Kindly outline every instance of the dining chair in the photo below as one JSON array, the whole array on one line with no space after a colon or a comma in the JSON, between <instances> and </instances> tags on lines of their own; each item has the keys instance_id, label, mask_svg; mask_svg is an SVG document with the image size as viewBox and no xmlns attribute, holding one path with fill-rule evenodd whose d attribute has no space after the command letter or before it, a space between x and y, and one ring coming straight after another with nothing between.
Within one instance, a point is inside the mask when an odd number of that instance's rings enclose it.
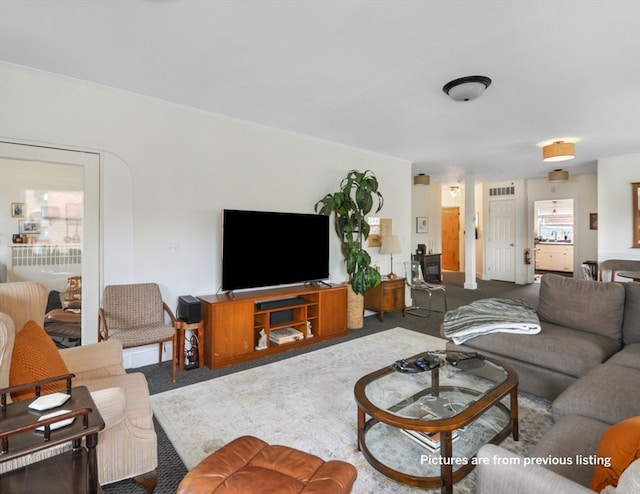
<instances>
[{"instance_id":1,"label":"dining chair","mask_svg":"<svg viewBox=\"0 0 640 494\"><path fill-rule=\"evenodd\" d=\"M407 313L420 317L429 318L432 312L446 312L447 308L446 287L441 284L434 284L426 282L423 275L421 265L419 261L409 261L404 263L406 284L409 286L412 300L412 307L407 309ZM439 292L443 294L444 306L444 311L432 309L432 293ZM428 307L422 307L417 303L416 296L416 292L426 292L429 297Z\"/></svg>"}]
</instances>

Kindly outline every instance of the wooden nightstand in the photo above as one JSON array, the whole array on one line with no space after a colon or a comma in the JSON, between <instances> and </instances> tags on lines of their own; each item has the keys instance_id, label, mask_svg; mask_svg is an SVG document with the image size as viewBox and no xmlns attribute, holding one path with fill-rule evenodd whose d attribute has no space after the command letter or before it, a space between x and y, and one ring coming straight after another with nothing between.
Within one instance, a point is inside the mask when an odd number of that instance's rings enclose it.
<instances>
[{"instance_id":1,"label":"wooden nightstand","mask_svg":"<svg viewBox=\"0 0 640 494\"><path fill-rule=\"evenodd\" d=\"M406 315L405 298L405 278L398 278L394 279L383 279L379 285L366 291L364 298L365 309L376 311L381 322L384 320L384 313L392 312L402 310L404 316Z\"/></svg>"}]
</instances>

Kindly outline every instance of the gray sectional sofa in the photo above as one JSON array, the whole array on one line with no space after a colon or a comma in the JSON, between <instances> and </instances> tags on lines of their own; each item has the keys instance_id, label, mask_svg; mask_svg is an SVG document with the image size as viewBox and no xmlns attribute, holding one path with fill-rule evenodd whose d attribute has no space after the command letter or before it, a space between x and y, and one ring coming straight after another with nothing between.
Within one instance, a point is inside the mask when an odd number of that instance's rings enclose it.
<instances>
[{"instance_id":1,"label":"gray sectional sofa","mask_svg":"<svg viewBox=\"0 0 640 494\"><path fill-rule=\"evenodd\" d=\"M602 283L547 274L542 277L537 311L541 322L541 333L534 335L508 334L501 333L479 336L459 345L448 343L448 349L477 352L507 363L518 372L522 391L553 400L554 426L529 453L529 457L548 457L561 458L594 455L603 432L611 425L630 417L640 415L640 283ZM478 493L542 492L592 492L587 489L593 472L593 465L561 464L535 468L523 466L525 461L507 461L515 456L500 447L489 445L481 449L479 457L494 458L478 469ZM496 465L495 457L505 457L504 463Z\"/></svg>"}]
</instances>

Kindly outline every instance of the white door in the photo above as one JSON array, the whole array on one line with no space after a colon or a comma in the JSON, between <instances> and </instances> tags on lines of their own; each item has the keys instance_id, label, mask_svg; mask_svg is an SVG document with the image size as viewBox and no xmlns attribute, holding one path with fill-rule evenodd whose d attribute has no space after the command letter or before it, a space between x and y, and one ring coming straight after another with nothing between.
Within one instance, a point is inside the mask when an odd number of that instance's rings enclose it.
<instances>
[{"instance_id":1,"label":"white door","mask_svg":"<svg viewBox=\"0 0 640 494\"><path fill-rule=\"evenodd\" d=\"M515 199L509 199L507 200L493 200L489 202L489 220L490 224L489 233L488 265L490 270L491 279L503 281L515 282Z\"/></svg>"}]
</instances>

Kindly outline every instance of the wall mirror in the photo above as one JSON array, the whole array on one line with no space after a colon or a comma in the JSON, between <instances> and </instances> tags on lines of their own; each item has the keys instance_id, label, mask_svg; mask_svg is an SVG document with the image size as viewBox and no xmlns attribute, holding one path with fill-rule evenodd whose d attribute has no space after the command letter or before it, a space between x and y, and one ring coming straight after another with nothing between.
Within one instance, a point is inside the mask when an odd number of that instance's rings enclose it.
<instances>
[{"instance_id":1,"label":"wall mirror","mask_svg":"<svg viewBox=\"0 0 640 494\"><path fill-rule=\"evenodd\" d=\"M632 183L633 219L633 248L640 248L640 182Z\"/></svg>"}]
</instances>

